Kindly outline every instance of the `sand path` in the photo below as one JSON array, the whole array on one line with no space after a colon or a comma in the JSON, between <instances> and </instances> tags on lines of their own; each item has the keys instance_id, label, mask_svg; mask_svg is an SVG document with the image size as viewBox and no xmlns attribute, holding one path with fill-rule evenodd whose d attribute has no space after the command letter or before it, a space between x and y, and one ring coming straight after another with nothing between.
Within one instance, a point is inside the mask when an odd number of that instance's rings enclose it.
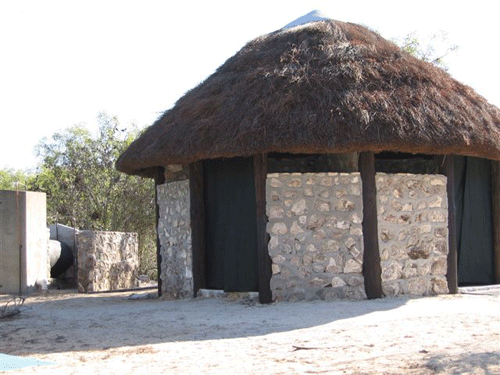
<instances>
[{"instance_id":1,"label":"sand path","mask_svg":"<svg viewBox=\"0 0 500 375\"><path fill-rule=\"evenodd\" d=\"M37 358L54 364L13 370L7 373L72 374L155 374L159 373L292 374L316 373L339 374L500 374L500 295L456 295L414 299L396 298L369 301L301 302L260 305L244 300L234 301L226 299L198 299L178 301L166 301L158 299L128 300L129 293L83 295L59 293L28 298L24 311L18 317L0 320L0 353Z\"/></svg>"}]
</instances>

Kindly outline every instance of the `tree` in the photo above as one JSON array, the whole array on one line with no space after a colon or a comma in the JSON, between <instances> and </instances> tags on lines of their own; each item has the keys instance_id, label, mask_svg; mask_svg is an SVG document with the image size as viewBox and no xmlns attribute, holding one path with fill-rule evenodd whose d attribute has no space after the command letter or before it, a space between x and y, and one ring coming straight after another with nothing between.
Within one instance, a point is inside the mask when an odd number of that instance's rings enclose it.
<instances>
[{"instance_id":1,"label":"tree","mask_svg":"<svg viewBox=\"0 0 500 375\"><path fill-rule=\"evenodd\" d=\"M53 135L51 139L43 139L37 147L37 155L42 160L31 186L34 191L43 191L47 193L47 217L49 223L59 223L76 227L80 229L137 232L139 237L140 272L156 278L156 244L154 184L151 180L123 174L115 169L116 160L138 134L137 128L130 131L120 128L117 118L101 113L98 117L99 129L97 135L93 135L83 125L77 125Z\"/></svg>"},{"instance_id":2,"label":"tree","mask_svg":"<svg viewBox=\"0 0 500 375\"><path fill-rule=\"evenodd\" d=\"M26 190L30 185L33 177L30 173L20 170L9 169L0 170L0 190L15 190L17 189L22 190Z\"/></svg>"},{"instance_id":3,"label":"tree","mask_svg":"<svg viewBox=\"0 0 500 375\"><path fill-rule=\"evenodd\" d=\"M412 32L401 38L397 38L392 40L404 50L414 56L424 61L429 62L445 70L449 70L445 62L445 58L454 52L458 50L458 46L450 42L448 35L445 31L440 31L430 35L429 37L423 37L416 32Z\"/></svg>"}]
</instances>

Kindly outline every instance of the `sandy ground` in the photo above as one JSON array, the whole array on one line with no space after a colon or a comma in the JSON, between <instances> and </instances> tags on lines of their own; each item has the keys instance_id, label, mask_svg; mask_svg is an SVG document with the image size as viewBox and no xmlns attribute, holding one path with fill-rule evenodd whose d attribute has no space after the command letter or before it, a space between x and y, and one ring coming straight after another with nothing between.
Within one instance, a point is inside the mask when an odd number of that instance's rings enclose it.
<instances>
[{"instance_id":1,"label":"sandy ground","mask_svg":"<svg viewBox=\"0 0 500 375\"><path fill-rule=\"evenodd\" d=\"M26 309L16 317L0 320L0 353L37 358L54 364L13 370L6 373L69 374L184 374L215 373L238 374L301 374L317 373L340 374L500 374L500 295L456 295L414 299L402 298L367 301L307 302L260 305L247 300L213 299L198 299L179 301L166 301L158 299L129 300L129 293L82 295L70 293L31 297L26 302Z\"/></svg>"}]
</instances>

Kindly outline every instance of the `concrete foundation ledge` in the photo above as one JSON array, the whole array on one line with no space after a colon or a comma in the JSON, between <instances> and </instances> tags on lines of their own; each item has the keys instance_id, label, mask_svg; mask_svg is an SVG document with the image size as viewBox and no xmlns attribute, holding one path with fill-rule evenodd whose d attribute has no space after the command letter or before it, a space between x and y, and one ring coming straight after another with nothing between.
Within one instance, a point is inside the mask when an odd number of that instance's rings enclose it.
<instances>
[{"instance_id":1,"label":"concrete foundation ledge","mask_svg":"<svg viewBox=\"0 0 500 375\"><path fill-rule=\"evenodd\" d=\"M258 301L259 296L259 292L226 292L222 290L206 289L200 289L197 294L197 298L226 298L232 300L245 300Z\"/></svg>"},{"instance_id":2,"label":"concrete foundation ledge","mask_svg":"<svg viewBox=\"0 0 500 375\"><path fill-rule=\"evenodd\" d=\"M459 287L458 289L460 294L479 294L496 295L500 295L500 284L494 284L492 285L481 286Z\"/></svg>"}]
</instances>

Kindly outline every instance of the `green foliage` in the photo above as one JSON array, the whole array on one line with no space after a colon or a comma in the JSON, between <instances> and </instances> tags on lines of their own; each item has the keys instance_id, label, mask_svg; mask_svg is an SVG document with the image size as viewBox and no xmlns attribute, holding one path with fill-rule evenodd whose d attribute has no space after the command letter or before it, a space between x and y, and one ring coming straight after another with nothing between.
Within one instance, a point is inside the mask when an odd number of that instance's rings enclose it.
<instances>
[{"instance_id":1,"label":"green foliage","mask_svg":"<svg viewBox=\"0 0 500 375\"><path fill-rule=\"evenodd\" d=\"M0 170L0 190L26 190L30 185L33 178L33 175L27 172L21 170L7 169L5 170Z\"/></svg>"},{"instance_id":2,"label":"green foliage","mask_svg":"<svg viewBox=\"0 0 500 375\"><path fill-rule=\"evenodd\" d=\"M423 37L415 32L411 32L404 37L392 40L404 50L414 56L424 61L429 62L447 71L447 66L445 62L445 58L458 49L458 46L449 41L448 34L444 31L440 31L427 37Z\"/></svg>"},{"instance_id":3,"label":"green foliage","mask_svg":"<svg viewBox=\"0 0 500 375\"><path fill-rule=\"evenodd\" d=\"M31 190L47 192L47 216L49 224L56 222L82 229L133 232L138 232L139 239L140 272L154 277L156 273L156 241L154 184L152 180L123 174L115 169L115 164L120 154L127 148L138 133L137 128L130 131L121 128L116 118L101 113L98 118L99 128L97 135L92 135L83 125L77 125L55 134L49 139L43 139L37 147L37 153L41 161L38 172L29 185Z\"/></svg>"}]
</instances>

